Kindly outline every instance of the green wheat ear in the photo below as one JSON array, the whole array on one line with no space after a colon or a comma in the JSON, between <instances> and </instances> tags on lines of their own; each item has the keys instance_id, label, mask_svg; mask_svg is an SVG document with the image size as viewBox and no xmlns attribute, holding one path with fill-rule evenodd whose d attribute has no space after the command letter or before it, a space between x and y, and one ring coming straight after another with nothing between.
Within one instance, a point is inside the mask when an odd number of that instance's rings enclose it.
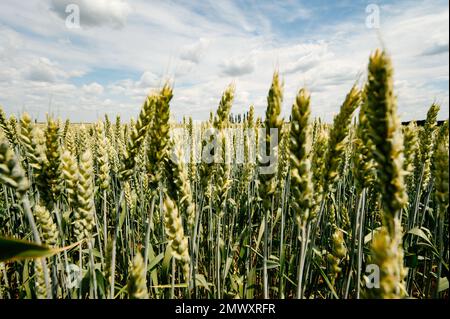
<instances>
[{"instance_id":1,"label":"green wheat ear","mask_svg":"<svg viewBox=\"0 0 450 319\"><path fill-rule=\"evenodd\" d=\"M136 124L131 132L124 151L120 176L124 180L129 179L133 173L134 168L136 163L136 157L147 133L149 125L152 119L155 106L158 99L157 94L152 94L147 96L145 101L142 107ZM121 132L120 119L119 117L117 120L116 134L118 135L118 141L120 141L122 136Z\"/></svg>"},{"instance_id":2,"label":"green wheat ear","mask_svg":"<svg viewBox=\"0 0 450 319\"><path fill-rule=\"evenodd\" d=\"M283 86L280 81L278 72L274 72L271 86L267 98L267 102L266 115L264 123L264 127L266 130L265 135L262 139L266 145L265 149L267 153L276 154L277 152L277 148L271 149L270 140L271 140L270 129L277 129L277 140L280 141L283 122L283 119L280 117L283 98ZM271 206L271 197L275 192L276 187L274 174L262 174L259 176L260 182L260 194L263 194L263 206L265 211L269 210ZM276 155L276 163L278 160L278 156ZM260 163L261 166L268 165Z\"/></svg>"},{"instance_id":3,"label":"green wheat ear","mask_svg":"<svg viewBox=\"0 0 450 319\"><path fill-rule=\"evenodd\" d=\"M164 162L167 158L170 139L169 136L170 126L169 122L170 118L170 102L173 96L172 89L167 82L159 93L155 103L155 110L158 110L153 115L152 125L147 138L147 148L146 152L147 160L146 165L150 180L151 185L156 188L162 176Z\"/></svg>"},{"instance_id":4,"label":"green wheat ear","mask_svg":"<svg viewBox=\"0 0 450 319\"><path fill-rule=\"evenodd\" d=\"M370 187L373 183L375 178L375 172L373 158L372 160L373 145L369 136L370 132L369 122L367 118L366 87L362 93L362 102L355 131L355 135L353 139L353 145L354 143L352 158L353 156L353 173L355 177L356 186L358 191L362 191L362 189Z\"/></svg>"},{"instance_id":5,"label":"green wheat ear","mask_svg":"<svg viewBox=\"0 0 450 319\"><path fill-rule=\"evenodd\" d=\"M397 114L397 107L393 90L393 73L390 59L383 51L377 51L370 57L367 97L367 117L370 129L370 137L374 147L372 156L376 165L377 179L377 187L382 199L387 224L389 224L397 215L401 209L405 207L408 199L404 183L403 158L403 138L401 130L401 124Z\"/></svg>"},{"instance_id":6,"label":"green wheat ear","mask_svg":"<svg viewBox=\"0 0 450 319\"><path fill-rule=\"evenodd\" d=\"M397 115L397 108L393 90L393 76L391 61L385 52L377 50L370 58L367 89L367 117L370 129L370 137L374 147L372 157L376 166L376 190L381 194L383 226L380 232L375 235L372 244L372 262L379 266L381 273L381 288L372 291L373 297L380 298L399 298L404 296L404 284L405 270L403 264L402 229L399 218L401 211L407 203L408 199L404 182L403 159L403 139L400 121Z\"/></svg>"},{"instance_id":7,"label":"green wheat ear","mask_svg":"<svg viewBox=\"0 0 450 319\"><path fill-rule=\"evenodd\" d=\"M329 192L333 191L336 182L339 177L339 167L342 163L345 150L345 145L349 131L351 120L354 112L359 105L361 94L358 88L354 86L347 95L338 115L334 117L333 125L329 134L328 148L325 161L325 165L324 180L325 190Z\"/></svg>"}]
</instances>

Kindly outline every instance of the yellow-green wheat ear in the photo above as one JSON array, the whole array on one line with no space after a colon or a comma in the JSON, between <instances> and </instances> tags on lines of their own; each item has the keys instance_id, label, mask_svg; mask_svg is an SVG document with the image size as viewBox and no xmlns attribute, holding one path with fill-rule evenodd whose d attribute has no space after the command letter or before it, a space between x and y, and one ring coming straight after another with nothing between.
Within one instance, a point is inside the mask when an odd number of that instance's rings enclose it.
<instances>
[{"instance_id":1,"label":"yellow-green wheat ear","mask_svg":"<svg viewBox=\"0 0 450 319\"><path fill-rule=\"evenodd\" d=\"M142 107L136 124L131 132L125 149L120 173L120 177L124 180L129 179L133 173L134 168L136 163L136 157L147 133L149 125L152 119L155 106L158 99L157 95L153 94L147 96L145 101ZM117 123L117 128L116 132L120 141L122 138L121 130L120 121L119 117Z\"/></svg>"},{"instance_id":2,"label":"yellow-green wheat ear","mask_svg":"<svg viewBox=\"0 0 450 319\"><path fill-rule=\"evenodd\" d=\"M64 148L68 150L73 154L76 155L77 153L76 138L76 134L74 129L69 129L64 140Z\"/></svg>"},{"instance_id":3,"label":"yellow-green wheat ear","mask_svg":"<svg viewBox=\"0 0 450 319\"><path fill-rule=\"evenodd\" d=\"M290 165L290 154L289 150L290 146L290 131L291 129L290 124L282 127L281 141L280 141L278 149L279 164L278 165L277 180L280 182L284 182L288 174L289 169Z\"/></svg>"},{"instance_id":4,"label":"yellow-green wheat ear","mask_svg":"<svg viewBox=\"0 0 450 319\"><path fill-rule=\"evenodd\" d=\"M110 185L110 166L108 152L108 141L105 134L105 128L103 122L99 121L96 125L96 144L97 148L96 150L97 172L99 188L102 190L108 189Z\"/></svg>"},{"instance_id":5,"label":"yellow-green wheat ear","mask_svg":"<svg viewBox=\"0 0 450 319\"><path fill-rule=\"evenodd\" d=\"M23 152L27 161L30 166L39 162L39 158L36 158L34 145L32 140L33 138L33 130L34 126L31 118L28 113L23 113L23 114L20 120L20 128L19 137L20 143L23 148Z\"/></svg>"},{"instance_id":6,"label":"yellow-green wheat ear","mask_svg":"<svg viewBox=\"0 0 450 319\"><path fill-rule=\"evenodd\" d=\"M172 89L167 82L166 85L162 88L157 97L155 103L155 109L158 111L153 114L153 119L147 140L147 169L152 185L156 187L161 177L163 162L167 157L169 142L169 134L170 126L169 122L170 118L170 102L173 96Z\"/></svg>"},{"instance_id":7,"label":"yellow-green wheat ear","mask_svg":"<svg viewBox=\"0 0 450 319\"><path fill-rule=\"evenodd\" d=\"M71 125L69 118L68 120L67 118L64 124L62 137L64 141L66 137L68 132L69 132L70 128L70 124Z\"/></svg>"},{"instance_id":8,"label":"yellow-green wheat ear","mask_svg":"<svg viewBox=\"0 0 450 319\"><path fill-rule=\"evenodd\" d=\"M61 168L62 178L65 183L65 190L67 194L68 202L71 207L74 208L76 207L77 197L77 186L79 175L78 168L78 164L75 157L69 150L65 150L61 157Z\"/></svg>"},{"instance_id":9,"label":"yellow-green wheat ear","mask_svg":"<svg viewBox=\"0 0 450 319\"><path fill-rule=\"evenodd\" d=\"M46 158L41 172L42 178L39 189L42 197L48 207L53 207L60 191L60 165L61 161L60 146L60 128L58 122L49 117L47 121L47 125L45 131L45 154Z\"/></svg>"},{"instance_id":10,"label":"yellow-green wheat ear","mask_svg":"<svg viewBox=\"0 0 450 319\"><path fill-rule=\"evenodd\" d=\"M407 126L403 127L404 145L404 162L403 166L405 173L405 180L407 189L409 194L413 194L416 190L416 180L415 171L420 169L418 164L419 156L419 142L418 129L417 125L415 121L411 121Z\"/></svg>"},{"instance_id":11,"label":"yellow-green wheat ear","mask_svg":"<svg viewBox=\"0 0 450 319\"><path fill-rule=\"evenodd\" d=\"M247 190L253 178L254 168L255 164L251 161L250 156L251 144L250 140L252 134L250 130L253 130L253 127L250 127L250 122L246 119L243 124L243 143L244 151L243 149L244 170L242 178L240 185L240 189L239 191L244 197Z\"/></svg>"},{"instance_id":12,"label":"yellow-green wheat ear","mask_svg":"<svg viewBox=\"0 0 450 319\"><path fill-rule=\"evenodd\" d=\"M438 206L438 212L442 222L444 222L445 214L449 206L449 123L447 119L440 129L435 145L435 149L433 153L432 167L433 171L435 194L435 200Z\"/></svg>"},{"instance_id":13,"label":"yellow-green wheat ear","mask_svg":"<svg viewBox=\"0 0 450 319\"><path fill-rule=\"evenodd\" d=\"M9 120L9 126L11 133L13 142L15 147L19 146L18 133L18 123L17 119L14 114L11 114Z\"/></svg>"},{"instance_id":14,"label":"yellow-green wheat ear","mask_svg":"<svg viewBox=\"0 0 450 319\"><path fill-rule=\"evenodd\" d=\"M283 98L283 85L279 77L279 73L275 72L272 80L272 84L267 97L267 107L266 111L265 126L266 130L266 143L268 143L270 138L270 128L274 128L278 129L278 139L280 139L283 120L280 116Z\"/></svg>"},{"instance_id":15,"label":"yellow-green wheat ear","mask_svg":"<svg viewBox=\"0 0 450 319\"><path fill-rule=\"evenodd\" d=\"M214 192L217 197L218 205L220 212L219 214L222 215L226 205L226 198L230 184L229 174L230 172L230 166L227 161L227 156L229 149L229 141L225 132L224 129L228 127L231 108L234 98L234 85L230 85L225 91L222 96L213 125L217 131L215 133L221 147L218 153L213 155L219 160L220 164L214 165L215 181L214 188Z\"/></svg>"},{"instance_id":16,"label":"yellow-green wheat ear","mask_svg":"<svg viewBox=\"0 0 450 319\"><path fill-rule=\"evenodd\" d=\"M189 159L188 172L190 184L193 186L197 176L196 156L195 149L195 143L194 126L193 122L192 117L189 117L189 121L187 126L188 130L189 146Z\"/></svg>"},{"instance_id":17,"label":"yellow-green wheat ear","mask_svg":"<svg viewBox=\"0 0 450 319\"><path fill-rule=\"evenodd\" d=\"M108 285L110 285L111 281L111 275L113 248L113 241L112 239L108 237L107 239L107 243L105 251L105 261L104 276Z\"/></svg>"},{"instance_id":18,"label":"yellow-green wheat ear","mask_svg":"<svg viewBox=\"0 0 450 319\"><path fill-rule=\"evenodd\" d=\"M47 299L47 290L45 280L44 270L43 265L43 261L45 264L45 258L39 258L34 260L34 272L35 276L34 276L36 291L36 298L39 299Z\"/></svg>"},{"instance_id":19,"label":"yellow-green wheat ear","mask_svg":"<svg viewBox=\"0 0 450 319\"><path fill-rule=\"evenodd\" d=\"M415 121L411 121L403 130L404 142L404 153L405 157L404 166L405 171L409 174L413 173L415 167L415 163L416 155L418 151L419 143L418 133L418 129L417 125Z\"/></svg>"},{"instance_id":20,"label":"yellow-green wheat ear","mask_svg":"<svg viewBox=\"0 0 450 319\"><path fill-rule=\"evenodd\" d=\"M6 141L0 141L0 182L16 190L20 198L25 194L29 187L29 182L22 167L21 166L14 152Z\"/></svg>"},{"instance_id":21,"label":"yellow-green wheat ear","mask_svg":"<svg viewBox=\"0 0 450 319\"><path fill-rule=\"evenodd\" d=\"M185 237L182 222L177 208L172 200L169 196L166 196L164 200L164 223L165 231L172 249L172 254L175 259L181 261L182 265L183 275L186 281L190 280L189 279L189 269L190 259L188 247L188 239Z\"/></svg>"},{"instance_id":22,"label":"yellow-green wheat ear","mask_svg":"<svg viewBox=\"0 0 450 319\"><path fill-rule=\"evenodd\" d=\"M91 238L93 229L95 224L94 217L94 182L93 161L91 151L87 151L80 156L77 190L77 199L76 208L74 216L75 216L74 231L78 241Z\"/></svg>"},{"instance_id":23,"label":"yellow-green wheat ear","mask_svg":"<svg viewBox=\"0 0 450 319\"><path fill-rule=\"evenodd\" d=\"M235 86L231 83L224 92L223 91L222 97L217 110L216 116L214 117L214 121L213 125L216 129L221 130L225 128L229 120L229 116L232 105L234 98L235 90Z\"/></svg>"},{"instance_id":24,"label":"yellow-green wheat ear","mask_svg":"<svg viewBox=\"0 0 450 319\"><path fill-rule=\"evenodd\" d=\"M195 218L195 204L193 197L189 180L188 170L184 162L184 155L181 141L174 141L174 151L171 157L166 160L166 172L167 176L168 192L171 197L179 199L180 207L185 216L185 221L187 219L188 229L193 229Z\"/></svg>"},{"instance_id":25,"label":"yellow-green wheat ear","mask_svg":"<svg viewBox=\"0 0 450 319\"><path fill-rule=\"evenodd\" d=\"M12 128L3 109L0 104L0 127L5 135L7 140L13 148L16 144L17 146L16 139L16 138Z\"/></svg>"},{"instance_id":26,"label":"yellow-green wheat ear","mask_svg":"<svg viewBox=\"0 0 450 319\"><path fill-rule=\"evenodd\" d=\"M127 285L128 294L130 299L144 299L148 298L148 293L146 283L146 277L144 261L142 256L139 251L135 256L132 264L130 268L130 273Z\"/></svg>"},{"instance_id":27,"label":"yellow-green wheat ear","mask_svg":"<svg viewBox=\"0 0 450 319\"><path fill-rule=\"evenodd\" d=\"M417 171L417 179L422 178L421 189L425 190L429 184L430 179L431 175L431 162L433 150L433 146L435 142L436 134L437 115L438 115L440 108L439 104L433 103L428 110L426 119L424 125L419 132L419 144L420 160L422 171Z\"/></svg>"},{"instance_id":28,"label":"yellow-green wheat ear","mask_svg":"<svg viewBox=\"0 0 450 319\"><path fill-rule=\"evenodd\" d=\"M253 128L255 124L255 114L254 107L255 106L251 105L248 112L248 119L247 117L248 128Z\"/></svg>"},{"instance_id":29,"label":"yellow-green wheat ear","mask_svg":"<svg viewBox=\"0 0 450 319\"><path fill-rule=\"evenodd\" d=\"M387 227L383 226L379 232L375 233L372 241L371 252L369 263L379 266L379 288L374 287L366 290L367 298L386 299L396 299L401 298L406 295L403 279L406 274L406 270L403 265L402 232L402 228L398 219L394 219L394 225L395 231L393 236L389 233L391 232Z\"/></svg>"},{"instance_id":30,"label":"yellow-green wheat ear","mask_svg":"<svg viewBox=\"0 0 450 319\"><path fill-rule=\"evenodd\" d=\"M333 233L331 237L331 246L332 250L327 256L327 260L330 268L329 270L331 279L333 284L338 276L342 271L340 265L342 261L347 255L347 249L345 245L344 234L341 229L335 228Z\"/></svg>"},{"instance_id":31,"label":"yellow-green wheat ear","mask_svg":"<svg viewBox=\"0 0 450 319\"><path fill-rule=\"evenodd\" d=\"M57 245L59 233L56 225L50 213L46 207L38 204L34 208L34 214L37 223L41 229L42 238L42 242L50 246L54 246Z\"/></svg>"},{"instance_id":32,"label":"yellow-green wheat ear","mask_svg":"<svg viewBox=\"0 0 450 319\"><path fill-rule=\"evenodd\" d=\"M46 187L44 172L44 164L46 163L45 144L45 138L44 133L38 126L31 123L31 118L25 113L22 117L20 123L20 140L24 150L23 152L27 162L31 170L33 178L29 181L34 181L40 192L42 192L41 188Z\"/></svg>"},{"instance_id":33,"label":"yellow-green wheat ear","mask_svg":"<svg viewBox=\"0 0 450 319\"><path fill-rule=\"evenodd\" d=\"M311 217L311 211L313 204L313 197L311 169L309 154L310 143L310 130L309 126L310 108L310 95L305 89L301 89L297 95L296 99L292 107L290 135L290 142L289 146L290 150L291 176L291 184L290 188L292 195L292 207L299 222L303 223Z\"/></svg>"},{"instance_id":34,"label":"yellow-green wheat ear","mask_svg":"<svg viewBox=\"0 0 450 319\"><path fill-rule=\"evenodd\" d=\"M227 162L226 153L226 149L229 142L226 135L224 131L219 131L218 137L221 142L222 148L222 152L216 155L220 158L220 163L215 166L215 182L214 187L216 198L217 203L220 211L219 214L222 217L226 208L226 201L228 192L231 185L230 172L230 166Z\"/></svg>"},{"instance_id":35,"label":"yellow-green wheat ear","mask_svg":"<svg viewBox=\"0 0 450 319\"><path fill-rule=\"evenodd\" d=\"M130 182L129 181L125 181L123 184L124 194L125 200L130 211L134 211L136 204L137 196L135 190L131 188Z\"/></svg>"},{"instance_id":36,"label":"yellow-green wheat ear","mask_svg":"<svg viewBox=\"0 0 450 319\"><path fill-rule=\"evenodd\" d=\"M324 176L323 172L325 171L325 159L328 146L328 133L325 127L321 126L318 130L315 141L313 145L312 164L312 177L314 193L314 208L312 212L313 216L312 217L317 215L320 205L322 201L324 190Z\"/></svg>"}]
</instances>

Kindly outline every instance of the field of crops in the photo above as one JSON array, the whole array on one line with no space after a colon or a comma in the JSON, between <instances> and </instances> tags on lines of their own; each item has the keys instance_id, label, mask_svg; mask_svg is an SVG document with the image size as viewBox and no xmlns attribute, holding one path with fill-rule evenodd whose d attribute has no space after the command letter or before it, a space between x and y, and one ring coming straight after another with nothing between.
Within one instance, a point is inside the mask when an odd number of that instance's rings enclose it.
<instances>
[{"instance_id":1,"label":"field of crops","mask_svg":"<svg viewBox=\"0 0 450 319\"><path fill-rule=\"evenodd\" d=\"M265 118L256 118L252 106L243 117L231 117L234 89L232 85L224 91L216 112L207 122L195 123L188 117L181 123L170 122L170 104L173 93L170 82L146 97L136 121L122 123L119 117L77 126L49 116L45 124L37 124L26 112L18 119L0 111L0 298L251 298L355 299L360 298L449 298L448 177L449 145L448 120L437 126L438 104L431 104L423 127L413 123L402 127L397 111L390 58L385 52L377 51L370 56L365 85L351 88L332 124L310 116L314 103L306 89L300 89L292 105L290 119L280 117L284 84L276 71L268 93Z\"/></svg>"}]
</instances>

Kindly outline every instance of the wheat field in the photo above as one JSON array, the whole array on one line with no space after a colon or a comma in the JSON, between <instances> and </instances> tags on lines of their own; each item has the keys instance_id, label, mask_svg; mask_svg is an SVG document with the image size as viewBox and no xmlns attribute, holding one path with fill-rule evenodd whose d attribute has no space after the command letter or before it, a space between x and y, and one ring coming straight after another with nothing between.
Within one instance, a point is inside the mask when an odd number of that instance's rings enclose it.
<instances>
[{"instance_id":1,"label":"wheat field","mask_svg":"<svg viewBox=\"0 0 450 319\"><path fill-rule=\"evenodd\" d=\"M276 71L267 96L265 118L256 118L253 107L239 119L230 116L235 92L233 84L225 89L216 112L208 121L198 123L187 117L180 123L170 122L170 102L174 93L169 83L147 95L136 121L122 123L120 117L79 125L48 116L46 123L36 123L26 112L18 118L0 111L0 298L10 299L27 298L121 299L134 298L285 298L315 299L404 298L448 298L449 285L448 188L449 135L448 120L437 126L438 104L431 104L423 127L413 122L403 126L398 118L390 57L379 49L370 56L365 85L351 87L332 124L311 116L314 100L305 87L299 90L292 104L289 119L282 119L283 83Z\"/></svg>"}]
</instances>

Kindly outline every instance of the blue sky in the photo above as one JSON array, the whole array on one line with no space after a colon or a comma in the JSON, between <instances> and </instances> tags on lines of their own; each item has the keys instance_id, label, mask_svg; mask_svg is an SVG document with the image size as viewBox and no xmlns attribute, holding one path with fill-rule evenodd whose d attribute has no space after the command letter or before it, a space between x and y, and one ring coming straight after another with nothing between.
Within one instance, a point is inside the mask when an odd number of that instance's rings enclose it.
<instances>
[{"instance_id":1,"label":"blue sky","mask_svg":"<svg viewBox=\"0 0 450 319\"><path fill-rule=\"evenodd\" d=\"M439 102L442 106L439 119L448 118L449 93L449 8L448 1L433 0L425 1L256 1L216 1L72 0L1 0L0 5L0 103L8 114L20 114L23 110L42 120L47 112L74 121L93 121L107 113L111 116L119 114L126 120L137 115L146 94L168 79L174 82L173 119L180 120L184 114L198 120L207 119L210 111L215 111L223 89L232 81L236 86L236 96L232 111L236 113L245 112L251 104L255 105L257 114L263 116L266 105L266 97L273 71L278 69L284 81L284 97L283 114L287 117L296 92L303 86L312 92L312 113L329 121L337 113L344 97L354 83L363 83L369 54L379 47L383 47L391 54L395 70L395 88L402 120L423 119L431 102ZM67 28L66 6L75 3L80 10L80 28ZM374 5L379 9L380 28L368 28L366 7Z\"/></svg>"}]
</instances>

